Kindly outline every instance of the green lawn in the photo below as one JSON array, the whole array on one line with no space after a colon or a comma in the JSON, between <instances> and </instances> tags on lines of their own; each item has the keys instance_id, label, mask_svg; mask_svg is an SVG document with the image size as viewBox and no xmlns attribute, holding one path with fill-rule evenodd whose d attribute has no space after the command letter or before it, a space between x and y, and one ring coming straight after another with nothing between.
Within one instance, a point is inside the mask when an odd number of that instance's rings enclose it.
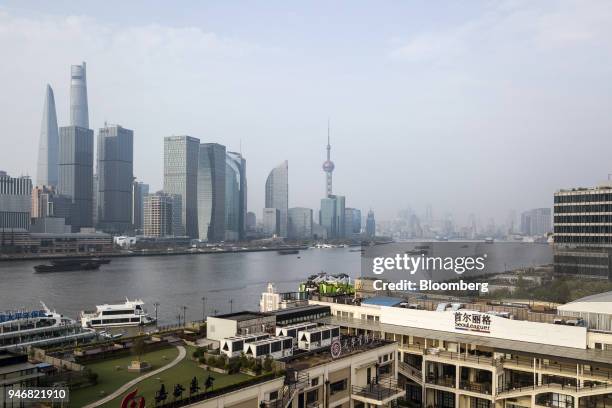
<instances>
[{"instance_id":1,"label":"green lawn","mask_svg":"<svg viewBox=\"0 0 612 408\"><path fill-rule=\"evenodd\" d=\"M136 386L140 395L144 396L147 406L154 406L154 397L163 382L169 395L167 402L173 401L172 393L175 384L181 383L185 389L183 396L188 395L190 382L195 375L197 377L199 385L203 388L204 382L209 373L198 366L197 362L191 360L191 356L194 350L193 347L186 346L187 352L185 359L175 366L159 374L140 382ZM215 379L213 389L219 388L244 381L253 378L242 373L230 375L220 374L210 372L211 376ZM119 406L121 400L125 394L112 401L102 406L104 408L115 408Z\"/></svg>"},{"instance_id":2,"label":"green lawn","mask_svg":"<svg viewBox=\"0 0 612 408\"><path fill-rule=\"evenodd\" d=\"M94 386L80 389L72 391L70 395L70 407L81 407L89 403L99 399L111 393L125 383L143 374L138 373L128 372L127 367L136 356L131 355L123 357L87 365L92 371L98 374L98 384ZM143 355L141 359L150 363L156 369L169 363L177 357L178 351L175 347L171 347L147 353Z\"/></svg>"}]
</instances>

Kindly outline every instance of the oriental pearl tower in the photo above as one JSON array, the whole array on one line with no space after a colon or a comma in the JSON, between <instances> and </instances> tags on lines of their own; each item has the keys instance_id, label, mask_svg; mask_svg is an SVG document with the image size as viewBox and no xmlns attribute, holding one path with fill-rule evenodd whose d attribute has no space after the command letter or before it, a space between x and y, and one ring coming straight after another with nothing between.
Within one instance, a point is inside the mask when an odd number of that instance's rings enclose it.
<instances>
[{"instance_id":1,"label":"oriental pearl tower","mask_svg":"<svg viewBox=\"0 0 612 408\"><path fill-rule=\"evenodd\" d=\"M330 125L328 119L328 141L326 149L327 149L327 159L322 166L323 170L326 174L326 197L332 196L332 174L335 167L334 163L331 161L330 154L331 149L330 140Z\"/></svg>"}]
</instances>

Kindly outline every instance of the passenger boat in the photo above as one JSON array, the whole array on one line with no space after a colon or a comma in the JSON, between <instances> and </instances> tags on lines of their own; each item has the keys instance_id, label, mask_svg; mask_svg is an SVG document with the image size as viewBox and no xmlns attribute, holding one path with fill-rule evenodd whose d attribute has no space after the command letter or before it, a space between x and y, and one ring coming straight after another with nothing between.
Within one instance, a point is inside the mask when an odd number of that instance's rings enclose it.
<instances>
[{"instance_id":1,"label":"passenger boat","mask_svg":"<svg viewBox=\"0 0 612 408\"><path fill-rule=\"evenodd\" d=\"M95 311L82 311L80 315L81 323L82 327L93 328L127 326L138 326L151 324L155 323L155 319L149 316L144 308L144 302L139 299L131 301L126 298L125 302L121 303L97 305Z\"/></svg>"},{"instance_id":2,"label":"passenger boat","mask_svg":"<svg viewBox=\"0 0 612 408\"><path fill-rule=\"evenodd\" d=\"M95 331L88 329L83 329L78 322L49 309L45 304L41 302L42 308L38 310L20 310L14 311L0 312L0 350L13 349L25 349L31 346L40 347L52 345L71 344L92 341L96 336Z\"/></svg>"}]
</instances>

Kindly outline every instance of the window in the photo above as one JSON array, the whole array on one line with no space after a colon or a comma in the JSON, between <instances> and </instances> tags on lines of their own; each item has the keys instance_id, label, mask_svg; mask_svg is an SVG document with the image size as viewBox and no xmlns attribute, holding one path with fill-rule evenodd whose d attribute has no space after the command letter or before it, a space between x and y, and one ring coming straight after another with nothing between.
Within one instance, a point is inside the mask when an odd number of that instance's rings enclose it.
<instances>
[{"instance_id":1,"label":"window","mask_svg":"<svg viewBox=\"0 0 612 408\"><path fill-rule=\"evenodd\" d=\"M271 343L271 352L277 352L281 350L282 341L278 341L277 342Z\"/></svg>"},{"instance_id":2,"label":"window","mask_svg":"<svg viewBox=\"0 0 612 408\"><path fill-rule=\"evenodd\" d=\"M341 392L347 389L347 379L342 380L331 383L330 384L330 394L333 395L336 393Z\"/></svg>"},{"instance_id":3,"label":"window","mask_svg":"<svg viewBox=\"0 0 612 408\"><path fill-rule=\"evenodd\" d=\"M473 398L471 398L470 408L490 408L491 406L490 401L484 399L471 397Z\"/></svg>"},{"instance_id":4,"label":"window","mask_svg":"<svg viewBox=\"0 0 612 408\"><path fill-rule=\"evenodd\" d=\"M311 386L314 387L318 385L319 383L319 378L317 377L318 378L313 378L311 381Z\"/></svg>"},{"instance_id":5,"label":"window","mask_svg":"<svg viewBox=\"0 0 612 408\"><path fill-rule=\"evenodd\" d=\"M269 394L269 400L272 401L277 400L278 398L278 391L274 391Z\"/></svg>"},{"instance_id":6,"label":"window","mask_svg":"<svg viewBox=\"0 0 612 408\"><path fill-rule=\"evenodd\" d=\"M311 404L318 401L318 389L316 389L306 393L306 402L307 404Z\"/></svg>"}]
</instances>

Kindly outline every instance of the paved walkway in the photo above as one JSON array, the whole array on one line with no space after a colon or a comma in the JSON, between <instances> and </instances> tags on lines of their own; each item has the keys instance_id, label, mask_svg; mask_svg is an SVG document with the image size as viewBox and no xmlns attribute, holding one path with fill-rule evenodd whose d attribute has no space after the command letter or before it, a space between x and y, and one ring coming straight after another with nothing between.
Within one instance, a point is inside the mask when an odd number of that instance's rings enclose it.
<instances>
[{"instance_id":1,"label":"paved walkway","mask_svg":"<svg viewBox=\"0 0 612 408\"><path fill-rule=\"evenodd\" d=\"M102 405L118 397L138 383L148 378L158 374L174 366L184 359L186 355L186 350L184 346L177 346L179 353L177 357L173 361L166 365L160 368L153 371L149 372L126 383L118 389L112 393L107 396L84 407L85 408L94 408Z\"/></svg>"}]
</instances>

